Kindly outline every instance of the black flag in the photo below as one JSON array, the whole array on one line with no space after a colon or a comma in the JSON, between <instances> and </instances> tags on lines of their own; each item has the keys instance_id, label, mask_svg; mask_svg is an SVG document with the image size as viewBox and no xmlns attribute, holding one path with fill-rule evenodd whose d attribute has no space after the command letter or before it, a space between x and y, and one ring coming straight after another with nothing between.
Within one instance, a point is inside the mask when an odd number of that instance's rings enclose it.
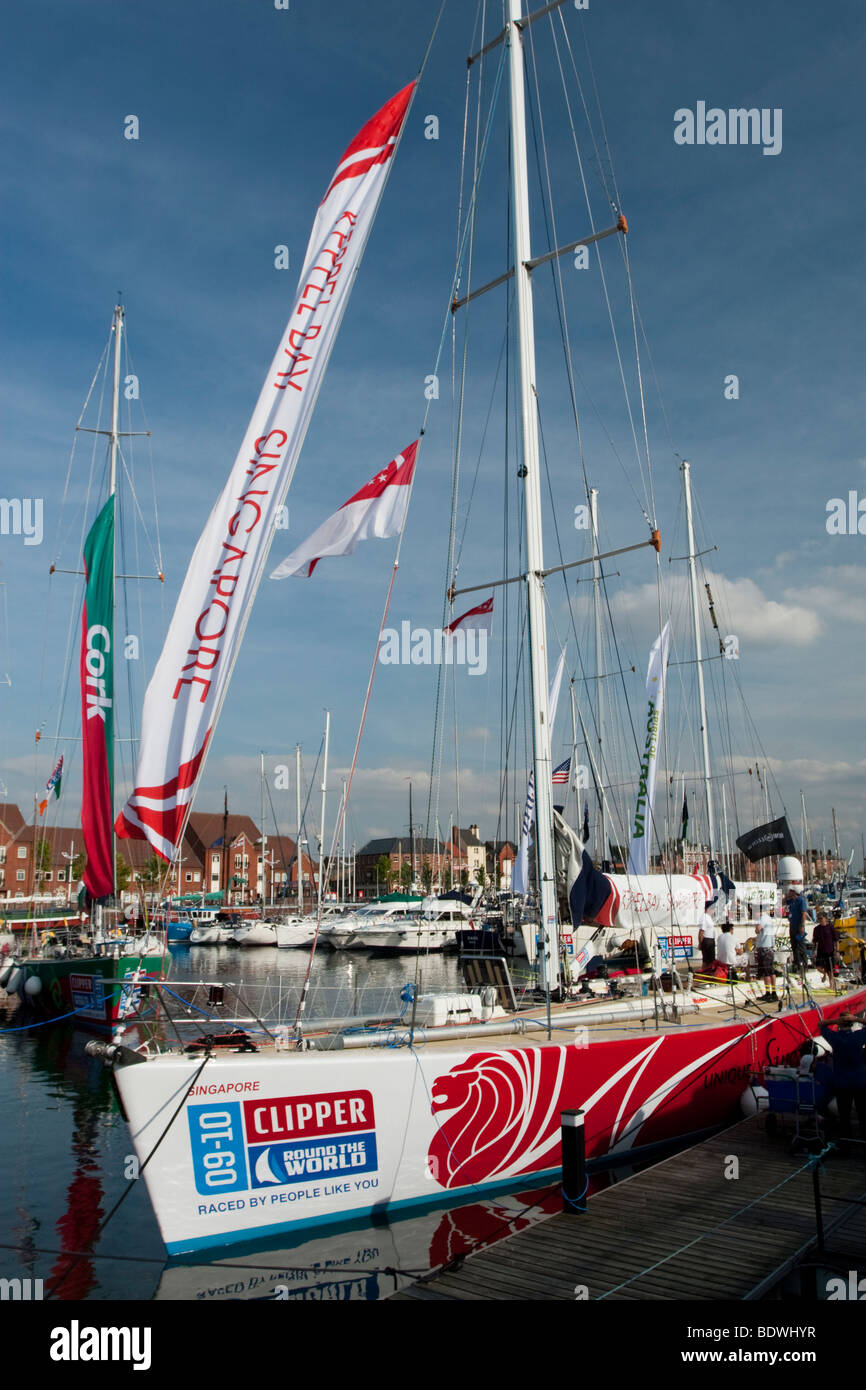
<instances>
[{"instance_id":1,"label":"black flag","mask_svg":"<svg viewBox=\"0 0 866 1390\"><path fill-rule=\"evenodd\" d=\"M752 863L775 855L793 855L796 851L786 817L784 817L757 827L736 839L736 845Z\"/></svg>"}]
</instances>

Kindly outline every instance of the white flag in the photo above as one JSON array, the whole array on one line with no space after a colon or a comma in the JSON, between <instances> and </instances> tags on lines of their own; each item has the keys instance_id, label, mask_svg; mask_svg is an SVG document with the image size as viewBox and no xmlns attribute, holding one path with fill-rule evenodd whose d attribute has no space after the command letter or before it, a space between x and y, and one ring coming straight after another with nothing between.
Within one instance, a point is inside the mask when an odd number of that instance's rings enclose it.
<instances>
[{"instance_id":1,"label":"white flag","mask_svg":"<svg viewBox=\"0 0 866 1390\"><path fill-rule=\"evenodd\" d=\"M649 851L651 836L657 763L657 754L664 700L670 631L670 624L666 623L650 652L646 684L647 712L645 726L645 742L640 769L638 793L631 831L627 871L629 875L644 875L649 873Z\"/></svg>"},{"instance_id":2,"label":"white flag","mask_svg":"<svg viewBox=\"0 0 866 1390\"><path fill-rule=\"evenodd\" d=\"M526 894L529 884L529 850L530 834L535 816L534 770L530 774L521 831L521 838L517 856L512 869L511 882L511 891L515 893ZM549 691L548 712L551 737L555 722L556 711L565 663L565 651L563 649Z\"/></svg>"},{"instance_id":3,"label":"white flag","mask_svg":"<svg viewBox=\"0 0 866 1390\"><path fill-rule=\"evenodd\" d=\"M319 560L327 556L339 556L353 553L359 541L370 538L390 538L399 532L405 521L419 440L416 440L370 480L273 571L271 579L280 579L291 576L311 577Z\"/></svg>"},{"instance_id":4,"label":"white flag","mask_svg":"<svg viewBox=\"0 0 866 1390\"><path fill-rule=\"evenodd\" d=\"M119 836L146 839L159 854L169 859L179 841L189 803L237 654L283 501L289 487L329 357L387 177L414 88L414 82L395 95L360 131L342 157L318 210L289 319L229 477L194 551L161 655L146 694L134 790L115 825Z\"/></svg>"}]
</instances>

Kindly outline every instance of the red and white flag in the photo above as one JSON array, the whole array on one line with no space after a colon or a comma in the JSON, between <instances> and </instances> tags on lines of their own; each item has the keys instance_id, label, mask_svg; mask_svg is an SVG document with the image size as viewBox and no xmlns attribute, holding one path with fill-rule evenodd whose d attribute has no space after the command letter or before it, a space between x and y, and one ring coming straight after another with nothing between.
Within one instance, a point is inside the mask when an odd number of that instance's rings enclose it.
<instances>
[{"instance_id":1,"label":"red and white flag","mask_svg":"<svg viewBox=\"0 0 866 1390\"><path fill-rule=\"evenodd\" d=\"M317 213L288 322L230 474L194 551L160 657L145 698L134 789L116 823L118 836L146 839L159 855L170 860L178 844L204 755L224 697L283 502L289 488L324 373L387 178L415 85L411 83L389 100L352 141L338 165Z\"/></svg>"},{"instance_id":2,"label":"red and white flag","mask_svg":"<svg viewBox=\"0 0 866 1390\"><path fill-rule=\"evenodd\" d=\"M353 553L359 541L371 538L389 538L397 534L405 521L419 440L416 440L369 481L331 516L299 547L274 570L270 577L278 580L291 576L310 577L321 558Z\"/></svg>"},{"instance_id":3,"label":"red and white flag","mask_svg":"<svg viewBox=\"0 0 866 1390\"><path fill-rule=\"evenodd\" d=\"M494 596L492 596L481 605L469 610L443 629L444 633L453 634L460 630L465 631L471 629L482 630L490 632L492 627Z\"/></svg>"}]
</instances>

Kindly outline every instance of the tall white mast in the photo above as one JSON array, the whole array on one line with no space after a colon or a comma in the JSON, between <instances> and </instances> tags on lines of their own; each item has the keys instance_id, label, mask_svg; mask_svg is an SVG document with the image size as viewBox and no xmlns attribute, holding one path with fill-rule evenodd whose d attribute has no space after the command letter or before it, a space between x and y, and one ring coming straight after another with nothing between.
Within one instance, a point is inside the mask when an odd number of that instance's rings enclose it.
<instances>
[{"instance_id":1,"label":"tall white mast","mask_svg":"<svg viewBox=\"0 0 866 1390\"><path fill-rule=\"evenodd\" d=\"M684 460L682 465L688 537L688 555L692 611L699 690L700 723L703 749L704 775L708 823L708 854L712 856L715 843L715 834L705 695L699 613L690 481L690 464Z\"/></svg>"},{"instance_id":2,"label":"tall white mast","mask_svg":"<svg viewBox=\"0 0 866 1390\"><path fill-rule=\"evenodd\" d=\"M541 937L544 943L544 981L551 995L559 990L559 948L553 850L552 800L546 628L544 601L541 490L536 407L534 329L531 273L526 264L531 258L521 0L508 0L508 20L515 282L518 327L522 431L522 469L524 484L529 633L532 694L536 834L541 914Z\"/></svg>"},{"instance_id":3,"label":"tall white mast","mask_svg":"<svg viewBox=\"0 0 866 1390\"><path fill-rule=\"evenodd\" d=\"M296 818L297 832L296 853L297 875L297 899L299 916L303 916L303 873L302 850L301 771L301 752L300 743L296 747Z\"/></svg>"},{"instance_id":4,"label":"tall white mast","mask_svg":"<svg viewBox=\"0 0 866 1390\"><path fill-rule=\"evenodd\" d=\"M265 824L265 787L264 754L262 749L261 754L260 781L261 801L261 875L262 881L261 894L263 909L266 903L267 896L266 861L267 839Z\"/></svg>"},{"instance_id":5,"label":"tall white mast","mask_svg":"<svg viewBox=\"0 0 866 1390\"><path fill-rule=\"evenodd\" d=\"M340 902L345 904L346 898L346 806L347 784L344 778L342 785L341 819L342 823L341 850L340 893Z\"/></svg>"},{"instance_id":6,"label":"tall white mast","mask_svg":"<svg viewBox=\"0 0 866 1390\"><path fill-rule=\"evenodd\" d=\"M602 677L602 645L600 591L601 568L597 558L599 553L598 510L598 490L593 487L590 491L590 502L592 537L594 601L595 643L597 706L598 760L599 775L603 774L605 738L605 710ZM598 794L599 838L601 847L600 862L608 858L606 833L605 802L603 788L599 785Z\"/></svg>"},{"instance_id":7,"label":"tall white mast","mask_svg":"<svg viewBox=\"0 0 866 1390\"><path fill-rule=\"evenodd\" d=\"M325 827L326 793L329 737L329 731L330 713L326 709L325 716L323 772L321 789L322 795L319 864L318 902L319 917L321 913L323 898L323 877L325 869Z\"/></svg>"},{"instance_id":8,"label":"tall white mast","mask_svg":"<svg viewBox=\"0 0 866 1390\"><path fill-rule=\"evenodd\" d=\"M112 407L111 428L109 433L110 449L110 468L109 491L111 497L116 497L117 485L117 458L119 443L119 395L121 364L121 353L124 312L123 306L119 304L114 307L113 320L114 348ZM112 562L112 627L114 612L116 608L116 501L114 518ZM116 843L113 822L114 817L112 808L111 857L114 888L116 892ZM108 656L114 669L114 656L113 651Z\"/></svg>"},{"instance_id":9,"label":"tall white mast","mask_svg":"<svg viewBox=\"0 0 866 1390\"><path fill-rule=\"evenodd\" d=\"M801 788L802 829L802 853L807 862L807 867L811 869L811 861L809 845L809 834L804 793Z\"/></svg>"}]
</instances>

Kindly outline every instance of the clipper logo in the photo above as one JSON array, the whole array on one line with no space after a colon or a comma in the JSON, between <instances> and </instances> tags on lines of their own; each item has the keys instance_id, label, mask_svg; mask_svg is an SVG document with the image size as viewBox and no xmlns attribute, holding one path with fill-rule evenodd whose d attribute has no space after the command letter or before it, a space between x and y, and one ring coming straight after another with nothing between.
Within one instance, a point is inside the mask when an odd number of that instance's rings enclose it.
<instances>
[{"instance_id":1,"label":"clipper logo","mask_svg":"<svg viewBox=\"0 0 866 1390\"><path fill-rule=\"evenodd\" d=\"M348 1176L375 1171L378 1167L373 1100L369 1090L230 1102L218 1108L211 1105L189 1106L188 1115L196 1190L201 1193L236 1192L295 1183L318 1177Z\"/></svg>"},{"instance_id":2,"label":"clipper logo","mask_svg":"<svg viewBox=\"0 0 866 1390\"><path fill-rule=\"evenodd\" d=\"M377 1161L372 1094L368 1090L282 1099L265 1103L257 1100L243 1102L245 1132L253 1188L299 1181L312 1177L367 1172L377 1168Z\"/></svg>"},{"instance_id":3,"label":"clipper logo","mask_svg":"<svg viewBox=\"0 0 866 1390\"><path fill-rule=\"evenodd\" d=\"M87 720L96 717L105 722L105 711L112 707L112 698L106 694L105 668L106 656L111 650L110 635L107 628L101 625L94 625L88 629L84 664L87 673L86 688L86 700Z\"/></svg>"}]
</instances>

